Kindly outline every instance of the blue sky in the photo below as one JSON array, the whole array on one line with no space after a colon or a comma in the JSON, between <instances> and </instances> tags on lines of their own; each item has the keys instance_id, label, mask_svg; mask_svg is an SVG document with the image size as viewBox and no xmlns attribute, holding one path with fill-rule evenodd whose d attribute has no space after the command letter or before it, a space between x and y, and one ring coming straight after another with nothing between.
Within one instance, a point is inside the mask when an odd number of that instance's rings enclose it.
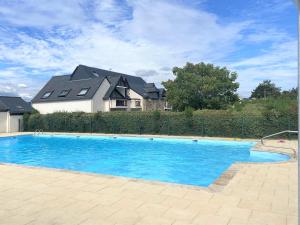
<instances>
[{"instance_id":1,"label":"blue sky","mask_svg":"<svg viewBox=\"0 0 300 225\"><path fill-rule=\"evenodd\" d=\"M19 95L30 100L51 76L71 73L78 64L83 64L100 68L141 76L147 81L159 84L166 79L175 79L170 70L175 66L182 66L187 62L204 62L226 67L238 73L240 85L239 94L246 98L258 83L265 79L270 79L283 89L289 89L296 86L297 68L297 15L293 0L253 0L249 1L239 0L136 0L51 0L0 0L0 94Z\"/></svg>"}]
</instances>

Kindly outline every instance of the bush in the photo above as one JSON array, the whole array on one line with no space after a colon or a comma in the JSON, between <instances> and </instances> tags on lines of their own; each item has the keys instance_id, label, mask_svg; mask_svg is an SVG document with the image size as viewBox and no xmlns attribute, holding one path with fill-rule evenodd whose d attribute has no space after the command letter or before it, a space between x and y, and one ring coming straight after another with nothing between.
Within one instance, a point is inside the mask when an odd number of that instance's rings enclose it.
<instances>
[{"instance_id":1,"label":"bush","mask_svg":"<svg viewBox=\"0 0 300 225\"><path fill-rule=\"evenodd\" d=\"M24 127L25 131L33 131L40 129L51 132L84 132L138 134L156 134L179 135L192 135L205 136L228 137L251 138L260 138L266 135L284 130L297 130L297 112L289 112L289 114L277 113L264 113L260 115L233 112L222 110L208 110L194 111L191 109L187 109L183 112L161 112L157 111L149 112L126 112L86 113L56 113L44 115L36 114L26 115L26 119L24 119Z\"/></svg>"}]
</instances>

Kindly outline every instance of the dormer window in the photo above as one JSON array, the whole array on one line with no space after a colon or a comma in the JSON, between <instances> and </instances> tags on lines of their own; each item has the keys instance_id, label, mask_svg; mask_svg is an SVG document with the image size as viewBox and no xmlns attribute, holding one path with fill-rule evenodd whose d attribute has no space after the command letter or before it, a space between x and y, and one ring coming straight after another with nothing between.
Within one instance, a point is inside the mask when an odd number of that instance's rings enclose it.
<instances>
[{"instance_id":1,"label":"dormer window","mask_svg":"<svg viewBox=\"0 0 300 225\"><path fill-rule=\"evenodd\" d=\"M84 96L88 93L89 89L90 88L84 88L82 89L81 89L79 93L78 92L77 96Z\"/></svg>"},{"instance_id":2,"label":"dormer window","mask_svg":"<svg viewBox=\"0 0 300 225\"><path fill-rule=\"evenodd\" d=\"M69 90L65 90L61 91L61 93L57 96L60 97L65 97L69 94L70 90L69 88Z\"/></svg>"},{"instance_id":3,"label":"dormer window","mask_svg":"<svg viewBox=\"0 0 300 225\"><path fill-rule=\"evenodd\" d=\"M117 87L122 88L128 88L128 83L126 79L121 78L118 82L117 85Z\"/></svg>"},{"instance_id":4,"label":"dormer window","mask_svg":"<svg viewBox=\"0 0 300 225\"><path fill-rule=\"evenodd\" d=\"M45 99L46 99L51 96L51 94L54 92L52 91L48 91L50 92L45 92L43 96L40 98Z\"/></svg>"}]
</instances>

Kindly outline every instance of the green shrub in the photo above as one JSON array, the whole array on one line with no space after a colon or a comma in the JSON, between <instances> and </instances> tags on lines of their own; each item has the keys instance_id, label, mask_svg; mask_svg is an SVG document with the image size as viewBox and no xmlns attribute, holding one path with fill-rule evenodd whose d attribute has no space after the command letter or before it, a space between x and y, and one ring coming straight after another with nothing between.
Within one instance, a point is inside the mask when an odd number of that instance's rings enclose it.
<instances>
[{"instance_id":1,"label":"green shrub","mask_svg":"<svg viewBox=\"0 0 300 225\"><path fill-rule=\"evenodd\" d=\"M41 129L52 132L86 132L107 133L144 134L190 135L226 137L253 138L259 138L266 135L284 130L297 130L297 111L289 111L289 113L283 111L269 110L261 114L253 114L249 113L224 110L208 110L194 111L191 109L187 109L183 112L162 112L158 111L148 112L113 112L85 113L81 112L75 113L57 113L42 115L36 113L24 116L24 127L25 131L33 131L37 129Z\"/></svg>"}]
</instances>

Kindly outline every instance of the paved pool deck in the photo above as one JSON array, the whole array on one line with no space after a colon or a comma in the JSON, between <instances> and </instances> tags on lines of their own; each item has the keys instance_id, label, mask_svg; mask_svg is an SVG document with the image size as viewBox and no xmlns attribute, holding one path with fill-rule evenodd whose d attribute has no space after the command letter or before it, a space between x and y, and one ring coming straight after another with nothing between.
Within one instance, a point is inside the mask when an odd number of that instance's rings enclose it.
<instances>
[{"instance_id":1,"label":"paved pool deck","mask_svg":"<svg viewBox=\"0 0 300 225\"><path fill-rule=\"evenodd\" d=\"M154 225L184 225L188 224L197 225L296 225L298 213L297 204L297 184L298 180L297 171L297 160L282 163L248 164L234 164L234 176L230 176L226 185L218 188L197 188L197 187L145 181L125 178L82 173L51 169L29 167L18 165L0 164L0 225L7 225ZM282 144L277 140L268 140L265 147L258 144L257 148L272 151L291 153L290 147L296 149L297 141L286 141ZM8 134L0 134L1 137Z\"/></svg>"}]
</instances>

